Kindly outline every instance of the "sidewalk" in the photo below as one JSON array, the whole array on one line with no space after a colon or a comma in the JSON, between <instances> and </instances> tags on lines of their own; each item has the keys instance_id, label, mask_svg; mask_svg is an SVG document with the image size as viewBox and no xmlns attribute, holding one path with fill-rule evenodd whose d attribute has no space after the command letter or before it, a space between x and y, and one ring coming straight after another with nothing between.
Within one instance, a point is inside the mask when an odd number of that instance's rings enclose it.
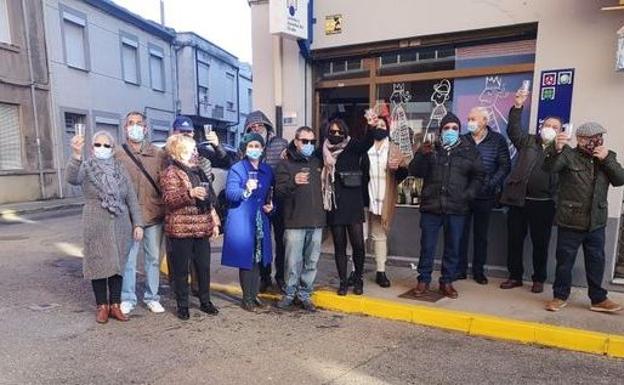
<instances>
[{"instance_id":1,"label":"sidewalk","mask_svg":"<svg viewBox=\"0 0 624 385\"><path fill-rule=\"evenodd\" d=\"M0 219L10 220L10 218L17 216L42 212L73 208L82 207L83 203L83 198L79 197L80 198L72 198L58 199L24 202L4 204L0 204Z\"/></svg>"},{"instance_id":2,"label":"sidewalk","mask_svg":"<svg viewBox=\"0 0 624 385\"><path fill-rule=\"evenodd\" d=\"M589 311L589 301L584 288L573 288L567 307L556 313L544 311L544 303L552 297L552 287L546 284L544 294L534 294L530 292L530 282L521 287L509 290L498 289L502 279L491 278L488 285L482 286L469 279L458 281L454 284L459 293L459 298L454 300L434 295L429 296L434 302L399 297L415 286L417 273L409 267L388 266L387 273L392 282L392 287L384 289L375 284L375 265L368 260L365 269L364 296L356 296L350 293L345 297L340 297L335 294L338 282L333 256L329 254L323 254L319 263L319 271L317 277L317 291L313 299L319 308L350 313L357 313L384 318L398 320L462 332L473 335L580 351L624 358L624 313L606 314ZM212 260L212 271L211 280L215 284L213 289L233 293L239 292L238 270L220 265L220 242L215 242ZM610 298L624 305L624 293L610 292ZM432 288L437 288L437 277L433 278Z\"/></svg>"}]
</instances>

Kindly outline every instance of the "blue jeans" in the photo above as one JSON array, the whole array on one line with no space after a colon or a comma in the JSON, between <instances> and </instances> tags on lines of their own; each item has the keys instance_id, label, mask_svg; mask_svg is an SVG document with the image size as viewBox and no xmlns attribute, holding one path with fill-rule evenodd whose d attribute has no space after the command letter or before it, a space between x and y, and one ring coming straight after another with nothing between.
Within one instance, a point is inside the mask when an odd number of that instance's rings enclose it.
<instances>
[{"instance_id":1,"label":"blue jeans","mask_svg":"<svg viewBox=\"0 0 624 385\"><path fill-rule=\"evenodd\" d=\"M421 226L421 254L418 266L418 281L426 283L431 282L439 232L441 226L444 230L444 250L442 261L441 275L439 282L443 284L447 284L452 283L455 277L459 260L459 252L461 239L466 219L466 216L460 215L438 215L423 212L421 215L420 228Z\"/></svg>"},{"instance_id":2,"label":"blue jeans","mask_svg":"<svg viewBox=\"0 0 624 385\"><path fill-rule=\"evenodd\" d=\"M605 241L605 228L603 227L591 232L579 231L562 227L558 227L558 234L556 254L556 259L557 263L555 281L553 285L553 289L554 297L566 301L570 295L572 276L572 271L579 248L582 244L584 254L585 270L588 288L588 295L593 305L604 301L607 297L607 291L601 287L602 283L605 266L605 255L604 251Z\"/></svg>"},{"instance_id":3,"label":"blue jeans","mask_svg":"<svg viewBox=\"0 0 624 385\"><path fill-rule=\"evenodd\" d=\"M320 256L322 236L322 228L307 228L303 229L286 229L284 234L286 265L286 286L285 290L286 296L292 300L296 296L302 301L309 300L312 292L315 279L317 272L317 266Z\"/></svg>"},{"instance_id":4,"label":"blue jeans","mask_svg":"<svg viewBox=\"0 0 624 385\"><path fill-rule=\"evenodd\" d=\"M142 239L144 254L144 267L146 278L146 285L143 299L145 303L160 300L158 293L159 288L160 262L159 258L160 254L160 249L163 233L162 224L157 224L145 228L143 240ZM141 242L134 241L128 254L126 264L123 273L123 280L121 300L129 302L136 306L137 302L136 289L136 281L137 259L140 250Z\"/></svg>"}]
</instances>

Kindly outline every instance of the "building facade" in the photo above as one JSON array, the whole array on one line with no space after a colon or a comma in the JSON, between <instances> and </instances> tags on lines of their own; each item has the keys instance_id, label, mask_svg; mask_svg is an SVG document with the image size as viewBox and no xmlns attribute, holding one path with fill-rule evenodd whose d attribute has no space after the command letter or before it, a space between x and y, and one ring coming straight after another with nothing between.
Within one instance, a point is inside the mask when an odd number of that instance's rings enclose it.
<instances>
[{"instance_id":1,"label":"building facade","mask_svg":"<svg viewBox=\"0 0 624 385\"><path fill-rule=\"evenodd\" d=\"M273 118L280 113L285 136L291 138L297 125L310 124L318 130L330 117L339 116L346 120L356 137L365 127L364 110L383 103L389 107L398 126L413 132L416 141L428 129L435 128L442 114L452 110L464 120L471 106L487 107L494 129L506 135L506 117L516 90L525 84L531 91L531 102L525 108L524 125L535 132L545 111L556 104L555 111L564 115L564 120L576 125L591 120L598 121L609 130L606 143L624 162L624 135L618 129L621 119L618 107L624 96L624 74L616 72L617 32L622 25L622 11L606 12L601 10L602 3L580 0L523 1L503 0L495 2L442 0L438 1L312 0L312 39L309 54L296 40L271 34L269 1L249 0L252 11L252 36L255 89L254 104ZM412 258L419 257L418 206L402 198L390 236L390 254ZM609 194L609 216L606 245L607 267L605 278L612 289L621 290L616 272L618 245L622 208L622 188L611 188ZM500 209L492 217L488 269L492 275L506 275L506 213ZM580 285L586 284L580 257L574 271L574 282ZM554 277L554 257L550 258L549 277ZM529 267L531 248L526 247L525 264ZM554 256L556 236L553 236L550 255ZM304 6L309 2L301 0L293 10Z\"/></svg>"},{"instance_id":2,"label":"building facade","mask_svg":"<svg viewBox=\"0 0 624 385\"><path fill-rule=\"evenodd\" d=\"M210 124L224 142L232 144L237 142L237 134L240 121L240 106L241 102L239 93L240 73L239 62L237 57L198 35L191 32L182 32L177 34L176 41L179 89L179 113L188 116L192 119L196 129L201 129L205 124Z\"/></svg>"},{"instance_id":3,"label":"building facade","mask_svg":"<svg viewBox=\"0 0 624 385\"><path fill-rule=\"evenodd\" d=\"M43 22L44 16L42 2L35 0L16 1L10 0L0 0L0 204L12 202L51 198L59 195L58 179L56 173L53 152L55 139L50 119L50 87Z\"/></svg>"},{"instance_id":4,"label":"building facade","mask_svg":"<svg viewBox=\"0 0 624 385\"><path fill-rule=\"evenodd\" d=\"M152 140L162 140L167 137L176 112L176 95L174 48L175 32L132 13L110 1L100 0L46 0L44 4L46 33L52 89L52 119L57 128L57 157L62 181L63 168L70 155L69 141L75 133L74 126L77 122L86 124L87 142L97 130L107 130L119 141L126 139L122 128L124 115L130 111L140 111L146 115L152 130ZM63 183L62 197L79 195L79 189Z\"/></svg>"},{"instance_id":5,"label":"building facade","mask_svg":"<svg viewBox=\"0 0 624 385\"><path fill-rule=\"evenodd\" d=\"M238 90L240 105L240 121L237 132L235 136L236 138L233 143L237 148L242 134L244 132L244 126L247 116L253 109L253 83L252 68L250 64L248 63L241 62L239 69L239 90Z\"/></svg>"}]
</instances>

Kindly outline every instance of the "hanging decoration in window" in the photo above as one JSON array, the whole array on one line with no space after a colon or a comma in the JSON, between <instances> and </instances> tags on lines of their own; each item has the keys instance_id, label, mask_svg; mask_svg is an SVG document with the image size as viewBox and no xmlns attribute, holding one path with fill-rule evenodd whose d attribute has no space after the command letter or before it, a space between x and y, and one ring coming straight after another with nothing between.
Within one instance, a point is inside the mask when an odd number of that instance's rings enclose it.
<instances>
[{"instance_id":1,"label":"hanging decoration in window","mask_svg":"<svg viewBox=\"0 0 624 385\"><path fill-rule=\"evenodd\" d=\"M405 85L401 83L393 85L393 92L389 98L392 108L390 130L390 137L392 141L398 144L402 155L408 163L413 158L412 139L411 129L409 125L404 106L404 104L409 102L411 98L410 92L405 90Z\"/></svg>"},{"instance_id":2,"label":"hanging decoration in window","mask_svg":"<svg viewBox=\"0 0 624 385\"><path fill-rule=\"evenodd\" d=\"M425 138L431 129L429 128L437 129L442 119L447 113L447 109L445 104L450 98L452 86L449 80L443 79L432 87L434 91L431 96L431 102L434 104L425 133Z\"/></svg>"}]
</instances>

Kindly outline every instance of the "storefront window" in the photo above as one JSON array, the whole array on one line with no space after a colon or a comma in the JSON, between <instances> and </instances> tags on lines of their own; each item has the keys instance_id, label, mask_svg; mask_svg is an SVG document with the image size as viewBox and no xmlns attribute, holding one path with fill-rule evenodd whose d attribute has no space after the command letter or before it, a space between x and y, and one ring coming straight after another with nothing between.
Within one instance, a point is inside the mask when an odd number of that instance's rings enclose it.
<instances>
[{"instance_id":1,"label":"storefront window","mask_svg":"<svg viewBox=\"0 0 624 385\"><path fill-rule=\"evenodd\" d=\"M317 68L316 77L317 75L317 80L328 80L349 79L367 77L369 76L369 71L365 68L363 59L359 58L343 58L339 59L334 59L322 62L320 64Z\"/></svg>"},{"instance_id":2,"label":"storefront window","mask_svg":"<svg viewBox=\"0 0 624 385\"><path fill-rule=\"evenodd\" d=\"M451 70L455 68L455 52L454 48L441 47L433 49L409 50L393 53L387 53L378 57L379 63L378 75L393 75L417 73L445 70Z\"/></svg>"},{"instance_id":3,"label":"storefront window","mask_svg":"<svg viewBox=\"0 0 624 385\"><path fill-rule=\"evenodd\" d=\"M327 122L335 118L343 119L346 123L350 130L350 136L357 138L362 137L365 131L366 123L364 117L365 111L370 107L369 98L369 86L356 86L354 87L343 87L320 90L320 111L319 128L321 138L325 135L324 130Z\"/></svg>"}]
</instances>

